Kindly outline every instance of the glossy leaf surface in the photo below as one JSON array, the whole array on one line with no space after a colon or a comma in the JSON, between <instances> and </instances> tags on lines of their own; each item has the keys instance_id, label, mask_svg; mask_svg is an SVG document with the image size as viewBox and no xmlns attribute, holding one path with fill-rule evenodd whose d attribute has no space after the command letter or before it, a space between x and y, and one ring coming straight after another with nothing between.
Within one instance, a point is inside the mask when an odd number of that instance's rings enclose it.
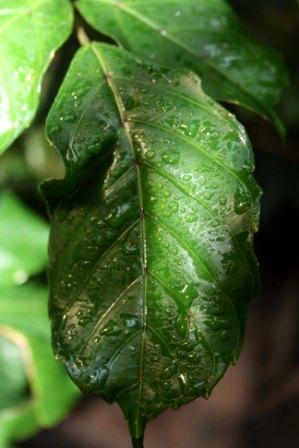
<instances>
[{"instance_id":1,"label":"glossy leaf surface","mask_svg":"<svg viewBox=\"0 0 299 448\"><path fill-rule=\"evenodd\" d=\"M59 152L67 168L65 180L45 182L43 189L49 204L52 228L50 242L50 310L55 351L62 358L75 382L85 391L92 391L110 402L116 400L120 405L128 421L133 439L141 439L145 423L167 407L175 408L201 395L207 397L230 363L238 357L243 336L247 305L257 291L257 265L252 248L252 235L257 227L260 192L252 176L253 156L246 134L235 118L203 93L199 80L194 74L184 71L174 71L151 63L115 47L95 43L82 49L76 55L49 115L47 127L48 136Z\"/></svg>"},{"instance_id":2,"label":"glossy leaf surface","mask_svg":"<svg viewBox=\"0 0 299 448\"><path fill-rule=\"evenodd\" d=\"M0 0L0 113L1 117L0 126L0 155L31 122L37 110L42 79L45 71L54 55L55 50L64 42L71 32L72 24L72 8L69 0Z\"/></svg>"},{"instance_id":3,"label":"glossy leaf surface","mask_svg":"<svg viewBox=\"0 0 299 448\"><path fill-rule=\"evenodd\" d=\"M286 71L281 59L272 49L264 46L248 36L232 9L225 0L93 0L76 0L77 7L86 20L96 29L114 38L124 47L170 67L189 67L202 77L204 90L215 99L239 104L273 121L279 131L283 133L283 128L274 108L287 81Z\"/></svg>"},{"instance_id":4,"label":"glossy leaf surface","mask_svg":"<svg viewBox=\"0 0 299 448\"><path fill-rule=\"evenodd\" d=\"M78 393L75 387L66 375L63 368L53 358L50 341L50 327L47 314L47 303L48 289L34 284L19 286L0 286L0 357L2 361L0 365L0 374L4 388L0 386L0 446L5 447L10 442L27 437L39 428L53 425L66 415Z\"/></svg>"},{"instance_id":5,"label":"glossy leaf surface","mask_svg":"<svg viewBox=\"0 0 299 448\"><path fill-rule=\"evenodd\" d=\"M29 276L37 273L46 268L47 262L48 224L33 212L28 209L21 201L11 194L7 192L0 192L0 284L20 284L25 282Z\"/></svg>"}]
</instances>

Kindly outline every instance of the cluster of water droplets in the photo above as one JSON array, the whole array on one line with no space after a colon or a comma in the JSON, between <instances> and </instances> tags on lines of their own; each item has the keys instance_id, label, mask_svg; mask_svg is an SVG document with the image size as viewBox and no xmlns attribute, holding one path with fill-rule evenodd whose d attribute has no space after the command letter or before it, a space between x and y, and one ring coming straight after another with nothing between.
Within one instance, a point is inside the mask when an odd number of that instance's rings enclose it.
<instances>
[{"instance_id":1,"label":"cluster of water droplets","mask_svg":"<svg viewBox=\"0 0 299 448\"><path fill-rule=\"evenodd\" d=\"M243 309L237 299L241 281L247 287L250 280L250 268L242 258L240 233L247 235L251 230L249 216L252 211L252 193L250 177L243 175L242 169L250 167L247 146L240 139L239 129L226 113L212 105L202 92L198 83L188 82L188 75L173 73L168 69L151 66L115 49L102 49L109 71L104 90L96 90L97 80L92 85L82 81L82 98L69 86L65 95L70 110L82 107L88 111L82 118L76 111L75 118L61 119L61 128L52 132L58 143L74 149L77 155L84 150L83 131L88 133L87 153L99 152L99 147L90 149L89 143L97 139L97 132L109 134L109 129L117 128L117 138L109 147L108 155L82 184L80 193L70 196L62 208L67 213L57 222L57 231L65 244L65 254L58 252L58 265L61 269L61 282L54 294L57 307L65 303L67 310L60 318L55 331L59 340L62 330L66 336L60 353L73 352L72 358L67 361L70 372L81 385L109 398L124 389L140 391L140 377L142 384L142 403L151 402L151 408L176 407L200 395L207 395L230 361L235 359L240 341L239 315ZM94 73L95 59L87 57L84 70ZM99 120L89 125L90 114ZM60 270L52 266L54 277ZM104 74L99 72L99 78L103 81ZM118 112L121 120L114 119ZM75 198L77 206L71 208Z\"/></svg>"}]
</instances>

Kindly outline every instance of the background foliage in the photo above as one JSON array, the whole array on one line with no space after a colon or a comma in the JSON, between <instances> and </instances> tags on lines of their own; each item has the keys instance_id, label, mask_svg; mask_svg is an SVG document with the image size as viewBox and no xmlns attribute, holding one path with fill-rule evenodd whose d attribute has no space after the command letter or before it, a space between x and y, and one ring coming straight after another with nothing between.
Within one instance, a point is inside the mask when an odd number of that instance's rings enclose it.
<instances>
[{"instance_id":1,"label":"background foliage","mask_svg":"<svg viewBox=\"0 0 299 448\"><path fill-rule=\"evenodd\" d=\"M288 130L287 148L283 148L269 126L249 114L242 112L243 118L247 123L256 151L257 177L264 190L262 221L262 230L256 243L262 265L262 280L261 299L255 306L249 332L251 339L245 352L246 360L237 369L245 369L237 379L245 385L251 359L256 365L250 375L256 378L251 387L252 397L240 397L239 409L244 410L244 419L236 420L232 411L230 423L235 446L242 440L242 446L268 447L281 446L282 441L288 447L297 446L295 426L291 422L296 420L298 405L298 387L294 374L298 365L298 336L294 319L298 314L298 307L295 299L298 294L298 259L295 251L289 251L299 242L296 231L298 220L298 120L299 112L298 89L298 60L296 56L298 37L298 16L295 12L295 2L243 2L233 2L243 15L248 27L261 39L279 47L286 57L291 71L291 84L279 107ZM40 126L56 92L74 49L77 45L74 37L71 47L64 47L57 57L57 65L53 65L45 81L44 99L33 127L24 134L0 160L0 179L2 188L15 192L23 202L42 216L46 215L45 208L36 191L40 180L63 172L60 162L45 141ZM126 434L118 427L119 438L108 435L105 425L98 425L103 409L107 410L103 404L97 405L91 400L78 413L87 419L89 431L81 441L75 441L72 434L76 433L77 415L57 431L41 434L39 438L30 442L31 446L41 446L53 437L63 444L72 442L73 446L97 446L90 435L90 428L102 441L102 447L126 446ZM189 437L189 446L198 446L200 438L214 448L217 444L216 435L213 442L212 430L196 429L201 409L195 406L198 415L193 427L187 424L190 415L183 410L178 414L180 422L185 420L179 438ZM13 394L6 401L18 406L20 396L28 398L28 381L20 364L20 350L14 345L9 348L15 363L19 362L19 375L14 379ZM152 426L152 444L176 447L174 432L169 429L167 441L159 430L160 421L167 425L167 415ZM24 264L24 268L16 267L13 276L21 270L22 274L16 277L21 284L25 280L24 272L30 273L31 267ZM226 402L232 390L227 386L219 390L218 399ZM31 280L36 290L45 283L44 276L38 276ZM17 296L16 291L25 285L12 285L12 293ZM93 422L89 409L95 413L97 422ZM206 424L216 425L211 415ZM5 347L0 355L4 360L7 352ZM282 417L285 413L290 416L287 423ZM255 420L255 413L260 413L260 418ZM257 341L258 349L251 346ZM6 337L5 344L11 344ZM10 294L2 293L1 298ZM222 447L226 446L222 437ZM183 428L188 428L188 435ZM279 395L278 388L282 391Z\"/></svg>"}]
</instances>

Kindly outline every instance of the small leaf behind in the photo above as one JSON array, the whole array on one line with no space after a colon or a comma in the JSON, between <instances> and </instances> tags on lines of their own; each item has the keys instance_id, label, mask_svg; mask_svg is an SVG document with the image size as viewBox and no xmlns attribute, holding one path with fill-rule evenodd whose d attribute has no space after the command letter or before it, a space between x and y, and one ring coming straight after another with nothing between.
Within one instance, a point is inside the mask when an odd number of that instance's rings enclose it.
<instances>
[{"instance_id":1,"label":"small leaf behind","mask_svg":"<svg viewBox=\"0 0 299 448\"><path fill-rule=\"evenodd\" d=\"M275 111L275 106L287 81L286 70L280 56L273 50L257 42L247 35L236 15L225 0L189 0L175 1L161 0L155 1L141 0L77 0L76 5L83 16L94 28L114 38L125 48L130 49L155 61L171 67L189 67L202 77L204 91L217 100L239 104L271 120L282 135L283 127Z\"/></svg>"}]
</instances>

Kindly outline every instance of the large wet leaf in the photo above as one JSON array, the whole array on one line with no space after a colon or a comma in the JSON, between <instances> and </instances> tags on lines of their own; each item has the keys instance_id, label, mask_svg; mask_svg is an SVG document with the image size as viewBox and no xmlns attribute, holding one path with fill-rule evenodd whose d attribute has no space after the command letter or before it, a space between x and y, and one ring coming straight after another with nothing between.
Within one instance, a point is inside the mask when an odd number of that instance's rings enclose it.
<instances>
[{"instance_id":1,"label":"large wet leaf","mask_svg":"<svg viewBox=\"0 0 299 448\"><path fill-rule=\"evenodd\" d=\"M284 130L274 109L287 79L285 68L280 58L273 50L258 43L248 36L230 6L223 0L102 0L77 0L77 8L90 24L98 30L116 39L121 45L153 60L174 67L190 67L202 77L204 90L215 99L239 104L273 121L281 134Z\"/></svg>"},{"instance_id":2,"label":"large wet leaf","mask_svg":"<svg viewBox=\"0 0 299 448\"><path fill-rule=\"evenodd\" d=\"M48 200L52 227L50 245L50 308L55 352L62 359L75 382L85 391L92 391L110 402L116 400L122 408L137 447L146 422L168 407L176 408L198 396L208 396L230 363L238 357L243 337L247 306L257 291L257 266L252 247L252 235L257 225L260 192L252 176L253 156L246 134L235 118L203 93L199 79L192 73L172 70L158 66L115 47L95 43L81 49L75 57L48 118L48 135L65 162L67 172L65 180L45 182L43 189Z\"/></svg>"},{"instance_id":3,"label":"large wet leaf","mask_svg":"<svg viewBox=\"0 0 299 448\"><path fill-rule=\"evenodd\" d=\"M55 50L64 42L71 32L72 24L72 8L69 0L0 0L0 113L1 117L0 126L0 155L31 122L37 110L42 79L43 75L54 55Z\"/></svg>"},{"instance_id":4,"label":"large wet leaf","mask_svg":"<svg viewBox=\"0 0 299 448\"><path fill-rule=\"evenodd\" d=\"M18 440L29 436L40 427L50 426L56 423L67 414L78 393L75 387L65 373L63 367L54 360L50 340L50 327L47 314L47 300L48 292L47 288L32 284L18 286L0 286L0 371L2 388L0 386L0 447L7 447L11 441Z\"/></svg>"}]
</instances>

